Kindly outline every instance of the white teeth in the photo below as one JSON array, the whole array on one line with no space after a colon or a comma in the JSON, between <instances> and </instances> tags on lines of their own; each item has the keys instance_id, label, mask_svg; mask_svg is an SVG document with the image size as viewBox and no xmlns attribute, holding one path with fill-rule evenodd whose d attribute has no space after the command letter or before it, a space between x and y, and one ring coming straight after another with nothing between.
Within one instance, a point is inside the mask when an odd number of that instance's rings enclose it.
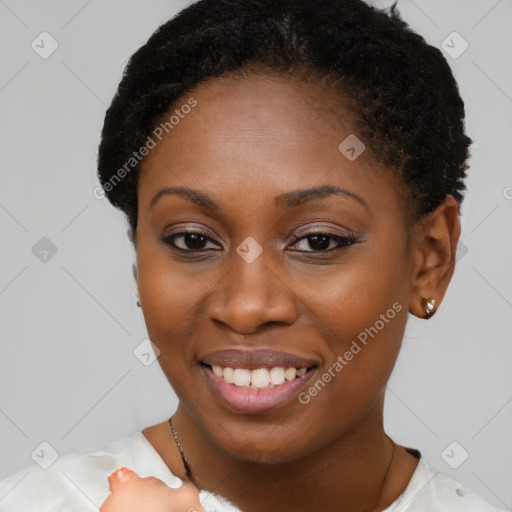
<instances>
[{"instance_id":1,"label":"white teeth","mask_svg":"<svg viewBox=\"0 0 512 512\"><path fill-rule=\"evenodd\" d=\"M270 370L269 375L270 373L270 380L273 385L279 385L285 382L285 372L284 368L276 367L275 367Z\"/></svg>"},{"instance_id":2,"label":"white teeth","mask_svg":"<svg viewBox=\"0 0 512 512\"><path fill-rule=\"evenodd\" d=\"M257 388L267 388L270 383L270 378L268 369L264 368L259 369L251 371L251 381L252 387Z\"/></svg>"},{"instance_id":3,"label":"white teeth","mask_svg":"<svg viewBox=\"0 0 512 512\"><path fill-rule=\"evenodd\" d=\"M233 383L238 386L249 386L251 381L251 371L247 369L235 369L234 372Z\"/></svg>"},{"instance_id":4,"label":"white teeth","mask_svg":"<svg viewBox=\"0 0 512 512\"><path fill-rule=\"evenodd\" d=\"M228 383L232 384L234 381L234 369L229 367L225 367L223 371L223 379Z\"/></svg>"},{"instance_id":5,"label":"white teeth","mask_svg":"<svg viewBox=\"0 0 512 512\"><path fill-rule=\"evenodd\" d=\"M235 385L241 387L251 387L255 389L263 389L281 385L287 381L291 381L302 376L307 372L307 368L300 368L290 367L286 368L280 367L274 367L270 369L266 368L260 368L252 370L241 368L234 368L228 367L224 368L218 365L212 365L211 367L214 374L218 377L222 378L226 383Z\"/></svg>"},{"instance_id":6,"label":"white teeth","mask_svg":"<svg viewBox=\"0 0 512 512\"><path fill-rule=\"evenodd\" d=\"M294 380L296 378L297 370L297 369L293 367L289 367L285 372L285 379L288 381Z\"/></svg>"}]
</instances>

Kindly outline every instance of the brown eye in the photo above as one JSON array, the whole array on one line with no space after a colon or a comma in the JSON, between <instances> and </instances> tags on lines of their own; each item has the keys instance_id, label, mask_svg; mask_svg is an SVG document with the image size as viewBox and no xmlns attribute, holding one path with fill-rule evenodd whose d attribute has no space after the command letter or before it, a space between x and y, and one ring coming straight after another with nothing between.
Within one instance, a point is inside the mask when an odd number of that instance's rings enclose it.
<instances>
[{"instance_id":1,"label":"brown eye","mask_svg":"<svg viewBox=\"0 0 512 512\"><path fill-rule=\"evenodd\" d=\"M213 249L218 250L219 248L218 244L203 234L195 232L181 232L166 237L161 241L177 249L188 252L197 251L209 250ZM210 247L206 246L210 243Z\"/></svg>"},{"instance_id":2,"label":"brown eye","mask_svg":"<svg viewBox=\"0 0 512 512\"><path fill-rule=\"evenodd\" d=\"M358 241L355 237L340 236L326 233L315 233L299 238L293 245L297 246L299 251L310 252L326 252L346 247L352 245Z\"/></svg>"}]
</instances>

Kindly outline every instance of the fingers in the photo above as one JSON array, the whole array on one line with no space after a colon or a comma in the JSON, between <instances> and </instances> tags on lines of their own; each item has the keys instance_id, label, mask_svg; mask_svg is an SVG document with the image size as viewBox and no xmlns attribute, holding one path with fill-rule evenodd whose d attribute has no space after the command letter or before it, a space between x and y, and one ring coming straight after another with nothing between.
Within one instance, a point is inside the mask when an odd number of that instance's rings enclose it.
<instances>
[{"instance_id":1,"label":"fingers","mask_svg":"<svg viewBox=\"0 0 512 512\"><path fill-rule=\"evenodd\" d=\"M142 478L128 468L122 467L112 473L108 479L111 493L100 509L100 512L140 512L144 510L151 510L151 512L204 512L199 501L199 491L191 482L185 482L179 489L172 489L159 479L155 477Z\"/></svg>"},{"instance_id":2,"label":"fingers","mask_svg":"<svg viewBox=\"0 0 512 512\"><path fill-rule=\"evenodd\" d=\"M129 481L140 477L126 467L122 467L112 473L108 478L110 489L112 492L117 489L118 489L120 485Z\"/></svg>"},{"instance_id":3,"label":"fingers","mask_svg":"<svg viewBox=\"0 0 512 512\"><path fill-rule=\"evenodd\" d=\"M123 485L140 478L138 476L127 468L122 467L112 473L108 478L109 485L111 493L101 507L99 512L137 512L136 505L132 502L133 494L133 485Z\"/></svg>"}]
</instances>

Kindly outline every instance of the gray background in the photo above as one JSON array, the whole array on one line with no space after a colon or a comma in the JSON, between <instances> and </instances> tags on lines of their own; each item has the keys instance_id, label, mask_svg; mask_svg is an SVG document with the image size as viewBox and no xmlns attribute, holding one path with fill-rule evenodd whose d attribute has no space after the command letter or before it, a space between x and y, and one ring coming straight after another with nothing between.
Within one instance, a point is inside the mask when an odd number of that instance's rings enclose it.
<instances>
[{"instance_id":1,"label":"gray background","mask_svg":"<svg viewBox=\"0 0 512 512\"><path fill-rule=\"evenodd\" d=\"M0 281L0 478L35 464L31 455L45 440L60 454L121 438L170 416L177 402L156 362L146 367L132 352L147 337L140 310L135 306L135 285L130 271L135 255L126 234L127 226L122 214L94 196L97 147L105 111L120 80L125 61L162 22L187 4L179 1L131 1L93 0L54 1L0 0L0 33L2 56L0 75L1 140L0 211L1 248ZM448 56L467 106L467 129L474 142L468 192L463 208L463 231L458 266L450 289L439 313L429 322L411 318L402 352L389 385L386 404L386 428L397 442L420 449L433 466L452 475L501 508L512 508L512 342L512 121L512 66L510 56L512 37L512 2L508 0L402 0L397 4L405 20L436 47L456 30L470 45L458 58ZM49 32L60 47L45 60L30 47L43 30ZM446 39L452 53L462 50L461 38ZM384 7L391 2L373 2Z\"/></svg>"}]
</instances>

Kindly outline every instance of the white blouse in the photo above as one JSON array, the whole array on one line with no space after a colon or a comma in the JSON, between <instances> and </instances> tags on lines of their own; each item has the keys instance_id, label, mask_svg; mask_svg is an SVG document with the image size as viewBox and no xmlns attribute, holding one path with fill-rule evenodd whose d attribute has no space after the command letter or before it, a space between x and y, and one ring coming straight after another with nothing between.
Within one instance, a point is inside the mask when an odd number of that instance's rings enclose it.
<instances>
[{"instance_id":1,"label":"white blouse","mask_svg":"<svg viewBox=\"0 0 512 512\"><path fill-rule=\"evenodd\" d=\"M173 489L182 486L182 480L172 474L160 456L141 432L136 432L132 437L108 443L102 446L62 455L47 469L43 469L36 464L9 477L0 483L0 512L97 512L109 493L108 476L119 467L126 466L142 477L155 476ZM422 456L405 492L383 512L501 512L482 498L445 474L432 470ZM200 501L207 512L241 512L220 497L201 490Z\"/></svg>"}]
</instances>

